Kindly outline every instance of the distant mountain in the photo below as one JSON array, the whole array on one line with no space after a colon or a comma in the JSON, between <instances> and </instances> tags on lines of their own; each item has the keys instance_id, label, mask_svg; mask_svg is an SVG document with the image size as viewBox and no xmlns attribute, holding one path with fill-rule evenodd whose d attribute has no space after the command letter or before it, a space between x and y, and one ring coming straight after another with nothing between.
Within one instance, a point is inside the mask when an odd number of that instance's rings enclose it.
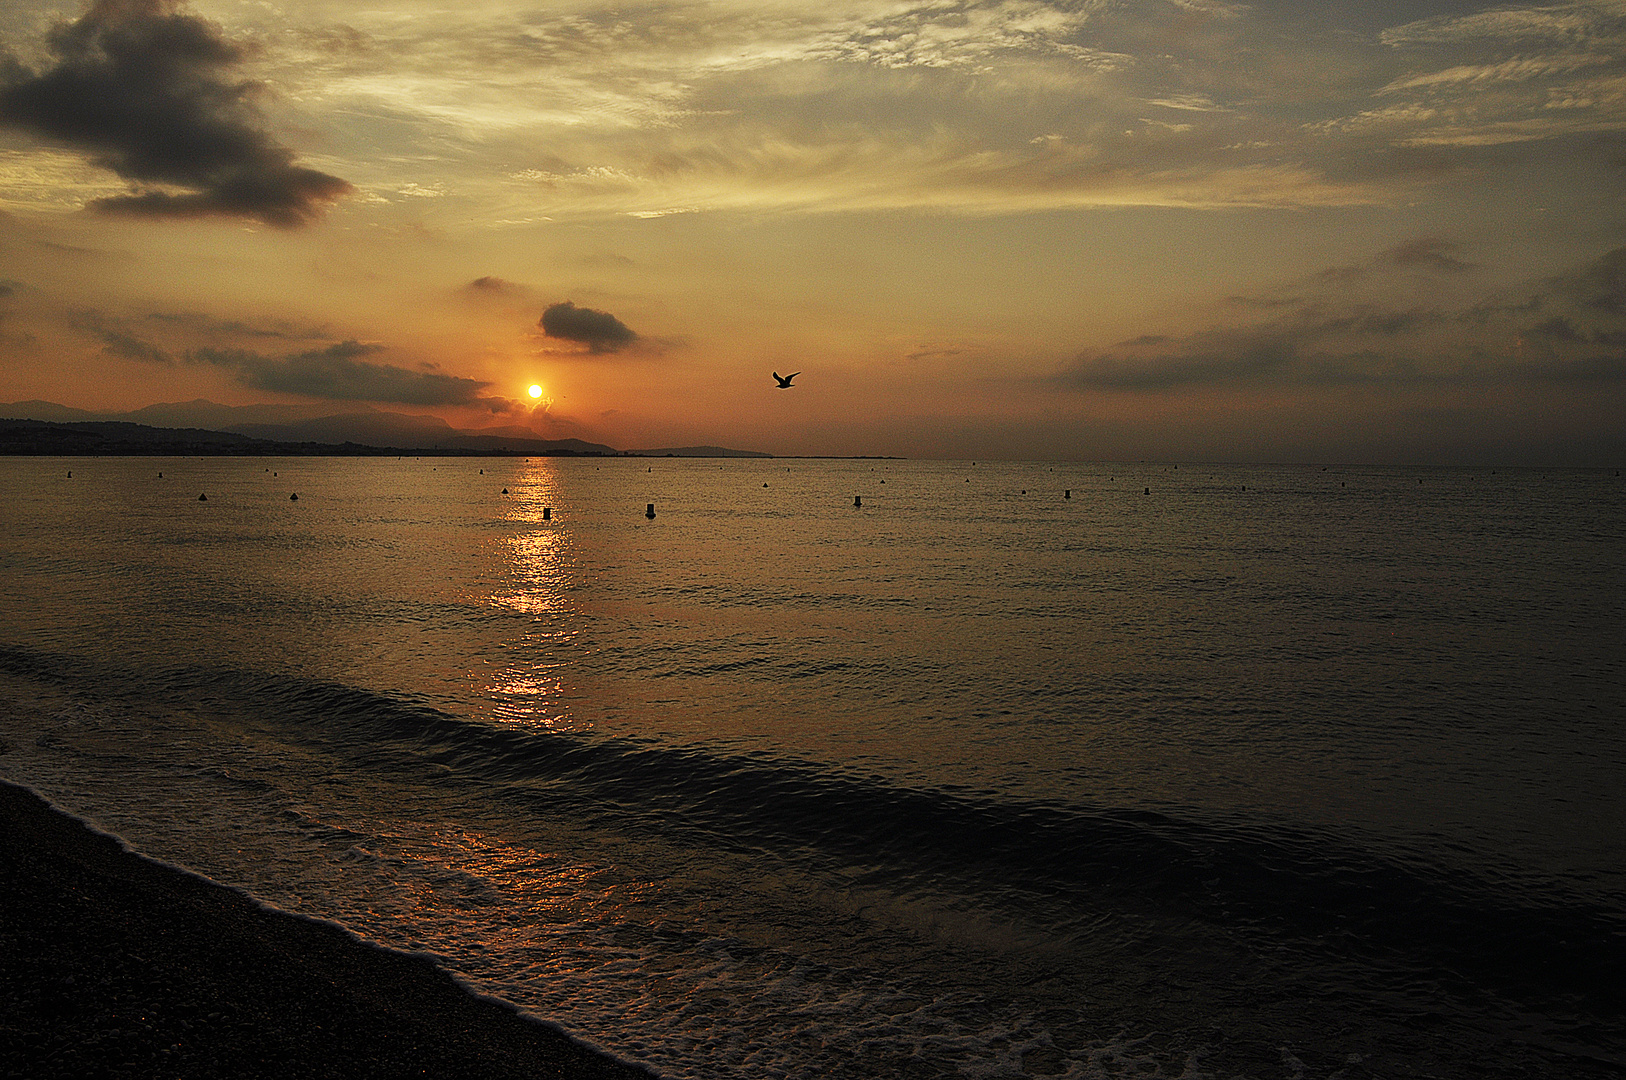
<instances>
[{"instance_id":1,"label":"distant mountain","mask_svg":"<svg viewBox=\"0 0 1626 1080\"><path fill-rule=\"evenodd\" d=\"M0 404L0 420L41 421L59 424L110 424L170 433L161 437L109 430L101 435L107 446L147 446L166 441L204 447L222 442L205 436L226 434L299 449L285 451L303 453L354 453L368 447L401 451L553 455L570 454L615 456L623 453L612 447L575 438L543 439L527 427L514 426L486 429L456 429L437 416L398 413L361 405L334 414L332 405L313 404L228 406L202 399L186 402L157 404L126 412L94 412L37 400ZM711 457L771 457L763 453L710 446L695 446L631 452L641 456ZM157 452L150 450L18 450L13 443L6 453ZM95 437L57 433L70 444L96 445ZM27 438L49 438L37 432ZM277 453L263 448L251 452Z\"/></svg>"},{"instance_id":2,"label":"distant mountain","mask_svg":"<svg viewBox=\"0 0 1626 1080\"><path fill-rule=\"evenodd\" d=\"M222 428L261 438L301 441L341 442L345 441L410 448L425 448L440 444L459 433L439 417L409 415L375 411L374 412L332 415L281 423L242 423Z\"/></svg>"},{"instance_id":3,"label":"distant mountain","mask_svg":"<svg viewBox=\"0 0 1626 1080\"><path fill-rule=\"evenodd\" d=\"M738 450L714 446L690 446L667 448L634 450L626 452L632 456L655 457L710 457L733 458L772 458L772 454L754 451Z\"/></svg>"},{"instance_id":4,"label":"distant mountain","mask_svg":"<svg viewBox=\"0 0 1626 1080\"><path fill-rule=\"evenodd\" d=\"M64 422L0 419L0 455L91 456L293 455L383 453L381 449L348 445L294 444L255 439L236 433L193 429L160 428L119 421L82 421Z\"/></svg>"},{"instance_id":5,"label":"distant mountain","mask_svg":"<svg viewBox=\"0 0 1626 1080\"><path fill-rule=\"evenodd\" d=\"M563 451L580 454L601 454L607 456L619 456L621 451L603 444L592 443L578 439L544 440L533 437L520 438L481 434L467 433L451 436L437 441L436 446L453 449L464 449L479 452L499 451L503 452L545 454Z\"/></svg>"},{"instance_id":6,"label":"distant mountain","mask_svg":"<svg viewBox=\"0 0 1626 1080\"><path fill-rule=\"evenodd\" d=\"M34 420L56 422L66 422L108 419L110 414L101 414L38 400L31 400L7 404L0 404L0 419Z\"/></svg>"},{"instance_id":7,"label":"distant mountain","mask_svg":"<svg viewBox=\"0 0 1626 1080\"><path fill-rule=\"evenodd\" d=\"M236 433L190 428L162 428L117 421L85 421L59 422L0 418L0 456L373 456L407 454L430 456L473 456L503 454L533 454L537 456L616 455L613 449L575 440L530 440L527 446L443 446L413 449L360 444L355 442L333 443L260 439Z\"/></svg>"}]
</instances>

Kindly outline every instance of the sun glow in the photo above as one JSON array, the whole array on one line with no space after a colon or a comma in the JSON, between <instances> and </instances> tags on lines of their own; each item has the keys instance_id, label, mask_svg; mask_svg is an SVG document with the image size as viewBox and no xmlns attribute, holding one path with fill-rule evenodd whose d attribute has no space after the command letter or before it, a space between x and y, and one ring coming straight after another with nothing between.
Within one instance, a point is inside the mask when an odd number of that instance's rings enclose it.
<instances>
[{"instance_id":1,"label":"sun glow","mask_svg":"<svg viewBox=\"0 0 1626 1080\"><path fill-rule=\"evenodd\" d=\"M539 399L542 395L542 387L538 384L532 384L528 390L529 396L534 399Z\"/></svg>"}]
</instances>

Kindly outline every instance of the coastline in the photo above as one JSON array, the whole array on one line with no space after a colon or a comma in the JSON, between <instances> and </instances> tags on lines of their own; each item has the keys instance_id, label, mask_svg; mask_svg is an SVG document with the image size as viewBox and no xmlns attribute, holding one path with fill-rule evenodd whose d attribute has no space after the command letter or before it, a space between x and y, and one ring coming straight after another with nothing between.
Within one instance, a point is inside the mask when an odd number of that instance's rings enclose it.
<instances>
[{"instance_id":1,"label":"coastline","mask_svg":"<svg viewBox=\"0 0 1626 1080\"><path fill-rule=\"evenodd\" d=\"M0 780L0 1076L37 1079L91 1076L380 1077L580 1078L584 1080L651 1080L651 1073L605 1056L495 1001L475 996L425 959L370 946L335 926L264 908L240 893L130 853L114 839L55 809L26 788Z\"/></svg>"}]
</instances>

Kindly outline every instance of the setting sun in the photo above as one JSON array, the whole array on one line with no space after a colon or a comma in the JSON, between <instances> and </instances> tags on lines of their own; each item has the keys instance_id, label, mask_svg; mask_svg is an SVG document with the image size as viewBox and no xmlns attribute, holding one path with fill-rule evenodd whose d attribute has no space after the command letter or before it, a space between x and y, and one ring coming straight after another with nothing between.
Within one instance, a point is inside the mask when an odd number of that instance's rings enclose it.
<instances>
[{"instance_id":1,"label":"setting sun","mask_svg":"<svg viewBox=\"0 0 1626 1080\"><path fill-rule=\"evenodd\" d=\"M537 384L532 384L528 390L529 396L534 399L539 399L542 394L542 387Z\"/></svg>"}]
</instances>

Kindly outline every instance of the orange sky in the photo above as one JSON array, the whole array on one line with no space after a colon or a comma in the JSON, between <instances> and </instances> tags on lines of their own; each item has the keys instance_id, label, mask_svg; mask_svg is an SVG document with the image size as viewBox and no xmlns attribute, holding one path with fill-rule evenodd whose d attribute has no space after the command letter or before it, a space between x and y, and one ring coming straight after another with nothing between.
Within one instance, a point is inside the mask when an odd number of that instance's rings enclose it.
<instances>
[{"instance_id":1,"label":"orange sky","mask_svg":"<svg viewBox=\"0 0 1626 1080\"><path fill-rule=\"evenodd\" d=\"M1508 7L1466 3L970 2L469 3L465 5L118 1L70 11L22 0L0 18L0 402L39 399L105 412L175 401L306 404L316 413L371 407L636 447L711 443L783 453L993 457L1618 463L1626 444L1626 7L1616 0ZM777 391L769 371L803 371L792 391Z\"/></svg>"}]
</instances>

